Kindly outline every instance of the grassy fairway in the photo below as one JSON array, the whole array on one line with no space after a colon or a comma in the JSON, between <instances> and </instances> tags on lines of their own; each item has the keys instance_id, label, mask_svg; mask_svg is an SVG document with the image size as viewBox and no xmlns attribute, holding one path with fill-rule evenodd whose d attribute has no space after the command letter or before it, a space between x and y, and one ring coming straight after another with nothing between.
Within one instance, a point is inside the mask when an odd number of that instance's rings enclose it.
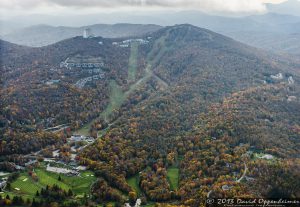
<instances>
[{"instance_id":1,"label":"grassy fairway","mask_svg":"<svg viewBox=\"0 0 300 207\"><path fill-rule=\"evenodd\" d=\"M138 196L141 195L142 192L138 184L139 180L139 176L137 175L132 177L131 177L127 179L127 183L134 189Z\"/></svg>"},{"instance_id":2,"label":"grassy fairway","mask_svg":"<svg viewBox=\"0 0 300 207\"><path fill-rule=\"evenodd\" d=\"M91 185L96 179L93 172L87 171L83 173L82 173L80 178L72 177L65 176L62 178L64 183L68 184L71 188L75 194L82 195L85 193L89 193L89 190Z\"/></svg>"},{"instance_id":3,"label":"grassy fairway","mask_svg":"<svg viewBox=\"0 0 300 207\"><path fill-rule=\"evenodd\" d=\"M58 179L59 175L54 173L47 172L43 170L37 169L35 171L39 179L39 183L44 186L48 185L51 186L55 184L62 188L62 189L66 190L66 191L70 189L71 187L62 182L58 181Z\"/></svg>"},{"instance_id":4,"label":"grassy fairway","mask_svg":"<svg viewBox=\"0 0 300 207\"><path fill-rule=\"evenodd\" d=\"M174 190L178 189L179 177L179 169L175 167L172 167L168 169L167 172L167 176L170 183L171 189Z\"/></svg>"},{"instance_id":5,"label":"grassy fairway","mask_svg":"<svg viewBox=\"0 0 300 207\"><path fill-rule=\"evenodd\" d=\"M81 177L75 176L70 176L60 175L62 181L58 181L59 174L48 172L41 168L35 170L39 181L35 182L27 173L22 173L18 179L14 181L11 185L11 190L8 194L13 196L16 195L20 195L25 198L32 198L35 196L36 192L41 190L41 188L45 188L47 185L51 186L55 184L67 191L67 190L71 189L75 195L84 195L84 193L88 194L90 190L91 185L96 179L93 173L89 171L82 172Z\"/></svg>"},{"instance_id":6,"label":"grassy fairway","mask_svg":"<svg viewBox=\"0 0 300 207\"><path fill-rule=\"evenodd\" d=\"M31 196L34 196L37 190L38 192L41 188L41 185L40 185L32 180L30 176L29 176L24 173L23 172L19 178L11 184L11 188L14 193L19 194L23 194ZM20 190L17 190L18 189Z\"/></svg>"},{"instance_id":7,"label":"grassy fairway","mask_svg":"<svg viewBox=\"0 0 300 207\"><path fill-rule=\"evenodd\" d=\"M135 81L137 69L138 53L138 43L132 43L131 45L131 49L129 61L128 72L128 81Z\"/></svg>"}]
</instances>

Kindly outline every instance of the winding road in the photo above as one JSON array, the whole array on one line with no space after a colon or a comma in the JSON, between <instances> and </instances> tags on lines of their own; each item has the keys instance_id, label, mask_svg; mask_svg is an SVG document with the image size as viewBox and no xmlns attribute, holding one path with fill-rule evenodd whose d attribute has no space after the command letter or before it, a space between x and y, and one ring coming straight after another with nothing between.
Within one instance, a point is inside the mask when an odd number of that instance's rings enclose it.
<instances>
[{"instance_id":1,"label":"winding road","mask_svg":"<svg viewBox=\"0 0 300 207\"><path fill-rule=\"evenodd\" d=\"M234 182L239 183L245 178L245 177L247 173L248 169L247 165L244 161L244 170L243 174L239 179ZM211 193L214 191L212 190L210 190L207 194L207 198L209 198Z\"/></svg>"},{"instance_id":2,"label":"winding road","mask_svg":"<svg viewBox=\"0 0 300 207\"><path fill-rule=\"evenodd\" d=\"M243 177L244 179L248 170L248 168L245 162L244 163L244 172L241 178L240 178L236 181L237 183L241 182L242 179L243 181Z\"/></svg>"}]
</instances>

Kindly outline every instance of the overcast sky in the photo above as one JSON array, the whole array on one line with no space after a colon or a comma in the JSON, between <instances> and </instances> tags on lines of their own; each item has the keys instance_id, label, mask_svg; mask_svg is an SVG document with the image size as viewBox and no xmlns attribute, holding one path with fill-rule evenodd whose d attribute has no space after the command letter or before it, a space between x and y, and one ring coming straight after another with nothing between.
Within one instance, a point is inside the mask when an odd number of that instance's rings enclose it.
<instances>
[{"instance_id":1,"label":"overcast sky","mask_svg":"<svg viewBox=\"0 0 300 207\"><path fill-rule=\"evenodd\" d=\"M254 13L263 13L266 9L264 3L279 3L286 0L0 0L0 7L1 17L9 17L19 15L38 13L55 15L68 14L72 14L80 11L82 13L91 13L101 11L115 11L150 10L176 9L185 10L195 9L208 12L228 12L235 13L239 12Z\"/></svg>"}]
</instances>

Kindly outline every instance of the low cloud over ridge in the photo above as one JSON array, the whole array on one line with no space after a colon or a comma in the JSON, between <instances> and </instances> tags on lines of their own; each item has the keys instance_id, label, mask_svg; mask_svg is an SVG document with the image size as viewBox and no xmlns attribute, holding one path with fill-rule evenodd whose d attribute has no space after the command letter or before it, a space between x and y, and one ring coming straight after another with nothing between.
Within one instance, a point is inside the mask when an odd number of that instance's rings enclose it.
<instances>
[{"instance_id":1,"label":"low cloud over ridge","mask_svg":"<svg viewBox=\"0 0 300 207\"><path fill-rule=\"evenodd\" d=\"M52 7L56 6L65 7L69 7L96 8L94 7L101 8L135 7L150 8L154 7L163 8L169 8L192 9L196 9L206 11L214 11L237 12L262 12L266 9L264 5L261 0L0 0L0 7L3 9L16 9L14 8L25 9L43 7Z\"/></svg>"}]
</instances>

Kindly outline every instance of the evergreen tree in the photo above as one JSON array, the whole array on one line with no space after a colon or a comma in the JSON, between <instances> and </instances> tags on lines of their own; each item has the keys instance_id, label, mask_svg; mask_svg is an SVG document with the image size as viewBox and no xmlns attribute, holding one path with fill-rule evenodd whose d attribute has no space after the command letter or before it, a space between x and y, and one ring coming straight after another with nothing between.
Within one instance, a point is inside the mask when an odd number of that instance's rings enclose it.
<instances>
[{"instance_id":1,"label":"evergreen tree","mask_svg":"<svg viewBox=\"0 0 300 207\"><path fill-rule=\"evenodd\" d=\"M68 194L69 197L73 196L73 193L71 189L69 189Z\"/></svg>"},{"instance_id":2,"label":"evergreen tree","mask_svg":"<svg viewBox=\"0 0 300 207\"><path fill-rule=\"evenodd\" d=\"M39 207L39 203L36 201L35 201L34 197L32 201L31 207Z\"/></svg>"}]
</instances>

